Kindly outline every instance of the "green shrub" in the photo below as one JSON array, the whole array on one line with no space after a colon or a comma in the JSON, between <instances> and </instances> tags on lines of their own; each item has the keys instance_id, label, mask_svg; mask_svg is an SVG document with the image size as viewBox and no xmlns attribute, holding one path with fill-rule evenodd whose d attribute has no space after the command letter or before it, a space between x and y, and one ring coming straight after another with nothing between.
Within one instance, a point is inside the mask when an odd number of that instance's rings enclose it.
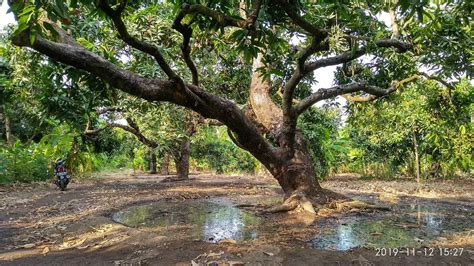
<instances>
[{"instance_id":1,"label":"green shrub","mask_svg":"<svg viewBox=\"0 0 474 266\"><path fill-rule=\"evenodd\" d=\"M25 145L18 141L11 146L0 146L0 183L7 183L16 181L23 182L28 182L46 180L52 176L53 174L50 164L49 158L44 154L36 152L35 145L29 146Z\"/></svg>"}]
</instances>

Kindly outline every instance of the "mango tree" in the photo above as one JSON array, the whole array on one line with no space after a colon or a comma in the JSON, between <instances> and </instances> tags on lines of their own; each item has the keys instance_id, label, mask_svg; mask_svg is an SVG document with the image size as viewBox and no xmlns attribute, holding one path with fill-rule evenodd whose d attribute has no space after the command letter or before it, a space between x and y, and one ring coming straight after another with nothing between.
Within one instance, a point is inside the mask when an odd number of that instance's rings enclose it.
<instances>
[{"instance_id":1,"label":"mango tree","mask_svg":"<svg viewBox=\"0 0 474 266\"><path fill-rule=\"evenodd\" d=\"M370 60L360 60L374 57L383 59L407 52L413 60L426 57L432 47L425 45L424 31L415 25L438 27L440 23L430 24L429 20L452 11L453 6L462 10L470 10L466 1L422 1L414 3L407 1L394 2L340 1L299 1L287 0L265 1L175 1L172 13L166 7L170 3L163 1L118 1L112 0L50 1L37 1L9 0L18 23L18 28L13 37L13 43L19 46L29 47L57 61L88 72L117 89L151 102L167 101L194 111L206 118L217 120L226 126L236 145L248 151L265 166L280 184L287 198L282 209L289 210L300 206L313 213L314 207L345 197L322 188L317 181L309 152L303 136L297 126L298 117L316 103L345 94L354 101L366 101L386 97L399 89L406 83L415 81L420 75L407 71L402 79L379 82L369 79L359 80L305 93L300 92L301 84L314 84L318 78L313 76L314 72L325 67L346 64L355 61L370 66ZM112 58L106 58L81 44L80 23L91 16L98 25L110 25L110 35L116 35L128 48L142 53L155 60L161 72L151 77L142 74L138 69L127 68ZM223 72L227 66L227 57L240 53L240 64L252 67L248 74L248 105L239 106L229 93L208 88L201 77L210 71ZM132 18L147 9L157 17L173 16L173 23L159 26L173 29L181 34L180 53L170 53L165 39L150 34L149 29L155 27L152 20L134 24ZM383 10L392 15L391 29L376 18ZM207 56L217 54L220 58L214 67L203 63ZM430 36L434 40L449 37L454 33L432 30L437 34L444 34L448 36ZM468 18L459 22L460 26L469 24ZM461 63L455 72L460 74L464 69ZM281 99L274 97L277 90L281 91ZM183 61L188 69L180 68ZM411 32L412 26L418 32ZM435 60L429 64L440 63Z\"/></svg>"},{"instance_id":2,"label":"mango tree","mask_svg":"<svg viewBox=\"0 0 474 266\"><path fill-rule=\"evenodd\" d=\"M199 122L198 117L192 117L191 113L177 106L162 104L159 105L124 96L114 107L102 107L97 109L95 113L91 114L92 118L89 122L84 133L87 136L93 136L108 128L117 128L134 135L139 142L149 149L150 156L150 173L153 174L157 173L157 155L159 156L161 164L160 170L162 174L169 174L168 169L169 157L173 157L175 164L178 179L187 179L189 174L189 166L190 152L189 148L191 140L197 129ZM97 124L92 126L92 119Z\"/></svg>"}]
</instances>

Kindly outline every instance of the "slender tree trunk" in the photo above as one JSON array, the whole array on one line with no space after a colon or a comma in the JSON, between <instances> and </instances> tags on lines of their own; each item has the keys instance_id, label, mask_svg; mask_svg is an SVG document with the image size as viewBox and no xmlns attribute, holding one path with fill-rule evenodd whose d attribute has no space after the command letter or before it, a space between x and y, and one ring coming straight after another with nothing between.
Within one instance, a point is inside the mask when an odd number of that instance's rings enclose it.
<instances>
[{"instance_id":1,"label":"slender tree trunk","mask_svg":"<svg viewBox=\"0 0 474 266\"><path fill-rule=\"evenodd\" d=\"M160 167L160 174L163 175L169 175L169 155L167 154L165 154L162 159Z\"/></svg>"},{"instance_id":2,"label":"slender tree trunk","mask_svg":"<svg viewBox=\"0 0 474 266\"><path fill-rule=\"evenodd\" d=\"M9 116L5 111L4 116L5 129L6 139L6 143L9 145L13 144L12 143L11 123Z\"/></svg>"},{"instance_id":3,"label":"slender tree trunk","mask_svg":"<svg viewBox=\"0 0 474 266\"><path fill-rule=\"evenodd\" d=\"M154 149L150 149L150 169L149 173L152 174L156 174L157 172L157 160L156 155Z\"/></svg>"},{"instance_id":4,"label":"slender tree trunk","mask_svg":"<svg viewBox=\"0 0 474 266\"><path fill-rule=\"evenodd\" d=\"M412 136L414 152L415 162L415 166L416 178L418 184L420 181L420 166L419 157L417 140L416 135L416 130L413 126L412 129Z\"/></svg>"},{"instance_id":5,"label":"slender tree trunk","mask_svg":"<svg viewBox=\"0 0 474 266\"><path fill-rule=\"evenodd\" d=\"M186 138L180 146L180 150L178 155L176 156L175 157L175 162L177 173L177 177L181 179L188 179L189 171L189 165L190 149L189 151L190 145L190 140Z\"/></svg>"}]
</instances>

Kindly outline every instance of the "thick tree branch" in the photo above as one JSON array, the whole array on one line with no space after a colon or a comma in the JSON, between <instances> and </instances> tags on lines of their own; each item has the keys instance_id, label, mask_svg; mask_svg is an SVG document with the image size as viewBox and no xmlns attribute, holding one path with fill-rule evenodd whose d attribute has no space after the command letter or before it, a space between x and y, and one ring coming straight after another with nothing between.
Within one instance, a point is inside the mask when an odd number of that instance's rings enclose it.
<instances>
[{"instance_id":1,"label":"thick tree branch","mask_svg":"<svg viewBox=\"0 0 474 266\"><path fill-rule=\"evenodd\" d=\"M340 85L333 87L325 89L321 89L302 100L299 104L295 106L295 110L299 115L314 104L322 100L333 98L340 95L346 95L344 96L354 101L368 101L373 100L377 98L385 96L397 90L401 86L412 81L416 80L419 76L415 75L401 81L393 81L389 87L390 88L384 89L376 86L370 85L366 82L356 82L348 84ZM352 93L362 91L371 95L365 97L361 97L347 96L348 94Z\"/></svg>"},{"instance_id":2,"label":"thick tree branch","mask_svg":"<svg viewBox=\"0 0 474 266\"><path fill-rule=\"evenodd\" d=\"M155 101L171 101L174 99L184 97L175 90L176 86L173 82L169 81L153 80L149 80L129 71L120 68L108 61L102 57L91 52L76 43L72 44L57 43L48 40L38 35L36 36L34 44L31 46L28 36L30 32L26 31L25 32L13 38L13 44L20 46L27 46L58 61L92 73L113 86L133 95L143 98Z\"/></svg>"},{"instance_id":3,"label":"thick tree branch","mask_svg":"<svg viewBox=\"0 0 474 266\"><path fill-rule=\"evenodd\" d=\"M375 94L379 96L387 95L390 89L388 90L383 90L383 89L368 85L366 82L355 82L348 84L340 85L333 87L325 89L321 89L302 100L299 104L295 106L296 112L300 114L314 104L322 100L332 98L341 95L355 92L368 90L372 92L371 94Z\"/></svg>"},{"instance_id":4,"label":"thick tree branch","mask_svg":"<svg viewBox=\"0 0 474 266\"><path fill-rule=\"evenodd\" d=\"M307 59L314 53L315 53L318 47L319 43L316 38L312 38L311 44L301 52L299 56L298 56L296 68L293 74L290 79L286 82L285 87L283 94L283 111L284 115L290 113L291 111L294 91L304 75L305 63Z\"/></svg>"},{"instance_id":5,"label":"thick tree branch","mask_svg":"<svg viewBox=\"0 0 474 266\"><path fill-rule=\"evenodd\" d=\"M297 121L297 115L294 111L293 104L294 92L297 86L300 82L304 75L304 66L306 61L311 55L317 51L321 42L316 39L318 38L313 37L310 45L300 52L297 60L297 64L294 72L291 77L286 83L284 88L283 97L283 125L281 134L284 139L283 143L286 143L286 147L288 156L293 157L294 147L295 133Z\"/></svg>"},{"instance_id":6,"label":"thick tree branch","mask_svg":"<svg viewBox=\"0 0 474 266\"><path fill-rule=\"evenodd\" d=\"M116 10L109 6L106 0L100 0L98 3L98 7L105 13L109 16L115 26L116 29L119 34L119 38L132 47L154 57L157 62L161 68L170 79L177 79L178 75L173 71L162 55L158 47L143 41L137 39L129 34L125 25L121 17L123 11L125 7L126 0L122 1L118 9Z\"/></svg>"}]
</instances>

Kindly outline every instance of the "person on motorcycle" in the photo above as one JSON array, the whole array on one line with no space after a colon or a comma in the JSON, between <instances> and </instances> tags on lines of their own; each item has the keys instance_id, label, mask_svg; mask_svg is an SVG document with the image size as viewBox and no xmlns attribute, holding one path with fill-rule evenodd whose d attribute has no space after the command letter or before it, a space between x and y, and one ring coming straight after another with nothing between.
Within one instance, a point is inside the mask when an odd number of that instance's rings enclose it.
<instances>
[{"instance_id":1,"label":"person on motorcycle","mask_svg":"<svg viewBox=\"0 0 474 266\"><path fill-rule=\"evenodd\" d=\"M58 159L55 163L54 170L54 174L57 178L55 181L55 183L61 190L62 191L66 190L66 188L70 180L70 178L68 174L64 164L64 160L60 159Z\"/></svg>"}]
</instances>

